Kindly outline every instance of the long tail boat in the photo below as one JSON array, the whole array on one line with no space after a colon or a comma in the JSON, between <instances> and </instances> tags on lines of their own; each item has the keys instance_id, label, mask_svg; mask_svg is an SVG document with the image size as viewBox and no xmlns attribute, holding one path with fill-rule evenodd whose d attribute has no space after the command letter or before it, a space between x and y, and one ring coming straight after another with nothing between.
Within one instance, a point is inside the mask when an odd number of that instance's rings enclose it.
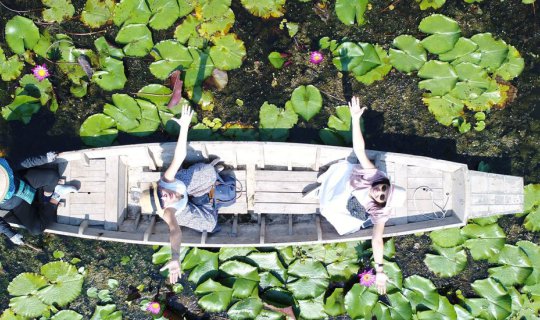
<instances>
[{"instance_id":1,"label":"long tail boat","mask_svg":"<svg viewBox=\"0 0 540 320\"><path fill-rule=\"evenodd\" d=\"M265 142L190 142L188 148L186 163L207 162L218 156L238 181L239 192L236 204L219 210L221 230L216 233L198 232L182 227L182 244L188 246L212 247L231 246L272 246L350 241L371 238L371 229L365 229L341 237L319 212L318 200L304 195L316 186L317 176L331 164L344 159L356 161L351 148L305 144ZM45 232L83 238L153 245L169 244L168 228L165 222L155 215L142 211L138 201L138 194L160 178L161 172L171 161L175 143L154 143L89 149L61 153L56 161L60 172L68 183L77 183L80 187L79 192L68 196L59 206L57 223L52 224ZM523 178L469 170L465 164L405 154L375 151L367 151L369 158L389 176L391 182L408 190L406 206L397 210L385 227L385 237L463 226L468 219L495 215L517 213L523 211Z\"/></svg>"}]
</instances>

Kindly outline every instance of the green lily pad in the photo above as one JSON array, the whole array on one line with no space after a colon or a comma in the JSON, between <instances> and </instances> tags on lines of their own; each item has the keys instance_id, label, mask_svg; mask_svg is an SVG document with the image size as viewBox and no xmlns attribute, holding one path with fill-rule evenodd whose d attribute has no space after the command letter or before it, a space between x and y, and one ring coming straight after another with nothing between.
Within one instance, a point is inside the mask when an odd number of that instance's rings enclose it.
<instances>
[{"instance_id":1,"label":"green lily pad","mask_svg":"<svg viewBox=\"0 0 540 320\"><path fill-rule=\"evenodd\" d=\"M343 288L335 288L331 295L326 298L324 309L325 313L329 315L334 317L342 315L346 313L344 301L344 295Z\"/></svg>"},{"instance_id":2,"label":"green lily pad","mask_svg":"<svg viewBox=\"0 0 540 320\"><path fill-rule=\"evenodd\" d=\"M83 318L83 316L76 312L72 310L61 310L61 311L55 314L51 319L52 320L82 320Z\"/></svg>"},{"instance_id":3,"label":"green lily pad","mask_svg":"<svg viewBox=\"0 0 540 320\"><path fill-rule=\"evenodd\" d=\"M94 44L97 50L101 56L110 56L118 59L122 59L125 56L123 50L112 45L102 36L94 41Z\"/></svg>"},{"instance_id":4,"label":"green lily pad","mask_svg":"<svg viewBox=\"0 0 540 320\"><path fill-rule=\"evenodd\" d=\"M413 275L405 279L404 283L404 287L408 289L403 292L410 302L414 310L416 310L417 306L424 306L430 309L436 309L439 304L440 295L438 294L437 289L429 279L417 275Z\"/></svg>"},{"instance_id":5,"label":"green lily pad","mask_svg":"<svg viewBox=\"0 0 540 320\"><path fill-rule=\"evenodd\" d=\"M357 259L350 259L352 260L337 261L328 265L327 266L327 270L332 281L346 281L350 279L356 275L358 271L359 267L358 266Z\"/></svg>"},{"instance_id":6,"label":"green lily pad","mask_svg":"<svg viewBox=\"0 0 540 320\"><path fill-rule=\"evenodd\" d=\"M177 1L161 0L154 0L148 2L150 10L153 13L149 21L149 25L152 29L157 30L163 30L168 28L172 26L180 16L180 11Z\"/></svg>"},{"instance_id":7,"label":"green lily pad","mask_svg":"<svg viewBox=\"0 0 540 320\"><path fill-rule=\"evenodd\" d=\"M114 11L113 20L115 24L119 27L123 25L136 24L147 24L151 16L151 12L147 5L145 0L122 0L118 3L117 3Z\"/></svg>"},{"instance_id":8,"label":"green lily pad","mask_svg":"<svg viewBox=\"0 0 540 320\"><path fill-rule=\"evenodd\" d=\"M50 100L53 95L53 88L51 82L47 79L42 80L40 81L32 75L27 74L20 79L19 83L21 88L29 95L36 97L39 97L41 105L45 105Z\"/></svg>"},{"instance_id":9,"label":"green lily pad","mask_svg":"<svg viewBox=\"0 0 540 320\"><path fill-rule=\"evenodd\" d=\"M5 38L8 45L13 52L17 54L23 54L25 51L25 49L32 49L37 44L40 37L39 30L32 20L21 16L15 16L6 23L5 28Z\"/></svg>"},{"instance_id":10,"label":"green lily pad","mask_svg":"<svg viewBox=\"0 0 540 320\"><path fill-rule=\"evenodd\" d=\"M491 278L475 281L472 285L473 288L480 296L486 299L465 299L464 304L471 310L471 314L476 317L480 317L486 319L502 319L507 317L511 312L511 298L502 285Z\"/></svg>"},{"instance_id":11,"label":"green lily pad","mask_svg":"<svg viewBox=\"0 0 540 320\"><path fill-rule=\"evenodd\" d=\"M10 81L15 79L19 77L24 66L24 62L20 61L19 57L16 54L7 59L6 58L2 49L0 47L0 71L1 77L3 81Z\"/></svg>"},{"instance_id":12,"label":"green lily pad","mask_svg":"<svg viewBox=\"0 0 540 320\"><path fill-rule=\"evenodd\" d=\"M308 121L319 112L322 106L322 97L319 90L313 85L304 86L303 85L296 88L293 92L291 97L291 101L294 111L307 121Z\"/></svg>"},{"instance_id":13,"label":"green lily pad","mask_svg":"<svg viewBox=\"0 0 540 320\"><path fill-rule=\"evenodd\" d=\"M164 80L168 78L171 72L177 69L185 70L192 64L193 60L190 50L178 42L171 40L165 40L156 44L151 54L157 60L150 65L150 72L159 79Z\"/></svg>"},{"instance_id":14,"label":"green lily pad","mask_svg":"<svg viewBox=\"0 0 540 320\"><path fill-rule=\"evenodd\" d=\"M234 320L249 319L255 319L263 309L263 305L262 301L258 298L250 298L241 300L232 305L227 312L228 316Z\"/></svg>"},{"instance_id":15,"label":"green lily pad","mask_svg":"<svg viewBox=\"0 0 540 320\"><path fill-rule=\"evenodd\" d=\"M7 288L10 295L15 296L23 296L33 294L38 290L46 286L48 283L46 278L40 275L33 273L29 273L25 272L20 274L11 281Z\"/></svg>"},{"instance_id":16,"label":"green lily pad","mask_svg":"<svg viewBox=\"0 0 540 320\"><path fill-rule=\"evenodd\" d=\"M312 299L298 300L298 307L300 310L300 319L321 319L327 316L324 311L324 294L322 294L317 297Z\"/></svg>"},{"instance_id":17,"label":"green lily pad","mask_svg":"<svg viewBox=\"0 0 540 320\"><path fill-rule=\"evenodd\" d=\"M430 8L437 9L441 7L445 4L446 0L414 0L418 3L421 10L426 10Z\"/></svg>"},{"instance_id":18,"label":"green lily pad","mask_svg":"<svg viewBox=\"0 0 540 320\"><path fill-rule=\"evenodd\" d=\"M178 0L179 12L179 17L183 17L187 15L192 12L195 7L195 5L197 1L193 0Z\"/></svg>"},{"instance_id":19,"label":"green lily pad","mask_svg":"<svg viewBox=\"0 0 540 320\"><path fill-rule=\"evenodd\" d=\"M377 52L374 45L367 43L359 43L359 45L363 51L363 56L357 60L358 64L354 66L351 70L355 76L360 76L364 75L378 66L381 65L381 61Z\"/></svg>"},{"instance_id":20,"label":"green lily pad","mask_svg":"<svg viewBox=\"0 0 540 320\"><path fill-rule=\"evenodd\" d=\"M226 71L238 68L240 67L244 58L246 54L246 49L243 42L237 38L234 34L229 34L214 40L214 45L210 49L210 56L215 66L219 69Z\"/></svg>"},{"instance_id":21,"label":"green lily pad","mask_svg":"<svg viewBox=\"0 0 540 320\"><path fill-rule=\"evenodd\" d=\"M467 38L461 37L456 41L454 48L447 52L443 53L439 55L439 60L449 62L466 56L476 51L478 45L472 40Z\"/></svg>"},{"instance_id":22,"label":"green lily pad","mask_svg":"<svg viewBox=\"0 0 540 320\"><path fill-rule=\"evenodd\" d=\"M336 67L339 71L351 71L361 63L364 56L364 52L361 46L355 43L351 42L344 42L336 48L334 55L333 62Z\"/></svg>"},{"instance_id":23,"label":"green lily pad","mask_svg":"<svg viewBox=\"0 0 540 320\"><path fill-rule=\"evenodd\" d=\"M281 69L286 61L287 61L287 59L283 57L281 53L277 52L274 51L269 54L268 57L269 62L271 63L273 67L277 69Z\"/></svg>"},{"instance_id":24,"label":"green lily pad","mask_svg":"<svg viewBox=\"0 0 540 320\"><path fill-rule=\"evenodd\" d=\"M152 103L145 100L140 99L136 99L141 111L141 117L138 126L127 131L126 132L139 137L147 136L155 132L161 123L161 119L160 119L157 106Z\"/></svg>"},{"instance_id":25,"label":"green lily pad","mask_svg":"<svg viewBox=\"0 0 540 320\"><path fill-rule=\"evenodd\" d=\"M43 10L43 19L48 22L57 22L59 23L65 20L72 18L75 12L75 9L70 0L42 0L43 5L49 8Z\"/></svg>"},{"instance_id":26,"label":"green lily pad","mask_svg":"<svg viewBox=\"0 0 540 320\"><path fill-rule=\"evenodd\" d=\"M443 296L439 296L439 303L438 307L431 310L418 312L417 315L419 320L438 319L473 319L473 317L469 315L469 318L467 318L467 311L463 309L458 305L453 305L449 302L447 298ZM461 309L462 313L458 313L459 308Z\"/></svg>"},{"instance_id":27,"label":"green lily pad","mask_svg":"<svg viewBox=\"0 0 540 320\"><path fill-rule=\"evenodd\" d=\"M268 288L275 287L283 287L284 283L277 277L271 272L268 271L266 272L259 273L260 277L259 287L263 289L264 290Z\"/></svg>"},{"instance_id":28,"label":"green lily pad","mask_svg":"<svg viewBox=\"0 0 540 320\"><path fill-rule=\"evenodd\" d=\"M83 275L78 273L77 268L65 261L56 261L45 264L41 268L41 273L52 283L38 292L37 295L43 302L50 305L57 304L60 306L64 306L75 299L81 292L84 278Z\"/></svg>"},{"instance_id":29,"label":"green lily pad","mask_svg":"<svg viewBox=\"0 0 540 320\"><path fill-rule=\"evenodd\" d=\"M432 231L429 236L435 245L445 248L454 247L462 244L465 240L461 234L460 228L451 228L449 229L444 229Z\"/></svg>"},{"instance_id":30,"label":"green lily pad","mask_svg":"<svg viewBox=\"0 0 540 320\"><path fill-rule=\"evenodd\" d=\"M404 295L400 292L395 292L387 295L389 303L388 307L390 314L391 319L401 320L405 320L412 319L412 311L411 306L409 302Z\"/></svg>"},{"instance_id":31,"label":"green lily pad","mask_svg":"<svg viewBox=\"0 0 540 320\"><path fill-rule=\"evenodd\" d=\"M11 103L6 106L2 107L2 115L7 121L19 120L26 124L30 122L31 118L34 113L38 112L41 106L39 100L34 97L26 95L16 95L15 99Z\"/></svg>"},{"instance_id":32,"label":"green lily pad","mask_svg":"<svg viewBox=\"0 0 540 320\"><path fill-rule=\"evenodd\" d=\"M471 63L466 62L453 66L458 76L459 80L467 83L472 86L483 89L488 89L490 86L490 79L487 74L487 73L483 68Z\"/></svg>"},{"instance_id":33,"label":"green lily pad","mask_svg":"<svg viewBox=\"0 0 540 320\"><path fill-rule=\"evenodd\" d=\"M359 26L365 24L364 12L366 12L368 4L368 0L337 0L335 6L335 11L338 19L342 22L347 25L353 25L356 21Z\"/></svg>"},{"instance_id":34,"label":"green lily pad","mask_svg":"<svg viewBox=\"0 0 540 320\"><path fill-rule=\"evenodd\" d=\"M349 108L346 104L342 106L337 106L335 112L336 110L336 115L331 115L328 120L327 127L334 129L344 140L348 144L352 143L351 121L351 117Z\"/></svg>"},{"instance_id":35,"label":"green lily pad","mask_svg":"<svg viewBox=\"0 0 540 320\"><path fill-rule=\"evenodd\" d=\"M424 103L428 106L428 110L433 114L438 122L446 126L450 126L455 118L461 117L464 113L464 104L458 99L448 94L441 97L427 97L422 99Z\"/></svg>"},{"instance_id":36,"label":"green lily pad","mask_svg":"<svg viewBox=\"0 0 540 320\"><path fill-rule=\"evenodd\" d=\"M461 31L457 22L450 18L440 14L433 14L423 19L422 20L419 25L419 30L423 32L431 35L421 41L421 43L428 52L435 54L439 54L447 52L454 48L454 46L460 37Z\"/></svg>"},{"instance_id":37,"label":"green lily pad","mask_svg":"<svg viewBox=\"0 0 540 320\"><path fill-rule=\"evenodd\" d=\"M79 135L80 134L81 138L85 144L90 146L97 147L109 146L116 138L119 131L115 128L116 124L113 118L100 113L91 116L86 119L81 126Z\"/></svg>"},{"instance_id":38,"label":"green lily pad","mask_svg":"<svg viewBox=\"0 0 540 320\"><path fill-rule=\"evenodd\" d=\"M202 82L211 75L214 68L214 65L212 60L208 54L199 50L195 48L189 47L189 52L193 60L192 64L189 67L183 74L183 79L185 88L190 88L201 87ZM192 100L198 101L197 94Z\"/></svg>"},{"instance_id":39,"label":"green lily pad","mask_svg":"<svg viewBox=\"0 0 540 320\"><path fill-rule=\"evenodd\" d=\"M132 104L121 105L120 108L108 103L104 105L103 113L113 118L115 121L118 129L121 131L127 132L139 126L139 122L135 116L129 111L132 111L130 107ZM136 112L138 112L140 119L140 112L139 108L137 104L132 97Z\"/></svg>"},{"instance_id":40,"label":"green lily pad","mask_svg":"<svg viewBox=\"0 0 540 320\"><path fill-rule=\"evenodd\" d=\"M50 307L40 301L37 296L21 296L15 297L10 299L9 307L17 314L29 318L34 318L42 316Z\"/></svg>"},{"instance_id":41,"label":"green lily pad","mask_svg":"<svg viewBox=\"0 0 540 320\"><path fill-rule=\"evenodd\" d=\"M511 80L521 74L524 68L524 60L521 56L518 50L514 47L509 45L508 48L509 48L507 56L505 61L494 73L495 76L499 76L503 78L503 79L507 81Z\"/></svg>"},{"instance_id":42,"label":"green lily pad","mask_svg":"<svg viewBox=\"0 0 540 320\"><path fill-rule=\"evenodd\" d=\"M278 256L277 252L252 252L245 257L251 261L255 263L259 269L269 271L280 272L285 270L285 269Z\"/></svg>"},{"instance_id":43,"label":"green lily pad","mask_svg":"<svg viewBox=\"0 0 540 320\"><path fill-rule=\"evenodd\" d=\"M242 5L252 14L259 17L265 18L265 19L273 17L274 18L281 17L284 13L285 10L284 7L286 0L269 0L265 1L253 0L241 0Z\"/></svg>"},{"instance_id":44,"label":"green lily pad","mask_svg":"<svg viewBox=\"0 0 540 320\"><path fill-rule=\"evenodd\" d=\"M232 298L232 290L230 291L226 291L214 292L204 296L198 300L198 304L205 310L211 312L222 312L226 310L230 303Z\"/></svg>"},{"instance_id":45,"label":"green lily pad","mask_svg":"<svg viewBox=\"0 0 540 320\"><path fill-rule=\"evenodd\" d=\"M288 136L289 129L293 127L298 122L298 116L295 112L290 104L286 104L286 108L284 109L277 108L275 105L265 102L261 107L259 115L260 121L259 130L261 134L261 139L269 141L285 141Z\"/></svg>"},{"instance_id":46,"label":"green lily pad","mask_svg":"<svg viewBox=\"0 0 540 320\"><path fill-rule=\"evenodd\" d=\"M424 65L427 60L427 55L425 49L417 39L409 35L400 35L393 40L393 46L400 50L389 48L389 55L390 63L399 71L408 73L420 69Z\"/></svg>"},{"instance_id":47,"label":"green lily pad","mask_svg":"<svg viewBox=\"0 0 540 320\"><path fill-rule=\"evenodd\" d=\"M480 226L475 224L469 224L461 229L463 235L470 238L490 239L491 238L506 238L506 234L505 234L503 229L497 224L492 224L484 226Z\"/></svg>"},{"instance_id":48,"label":"green lily pad","mask_svg":"<svg viewBox=\"0 0 540 320\"><path fill-rule=\"evenodd\" d=\"M530 212L540 205L540 184L529 184L524 187L524 212Z\"/></svg>"},{"instance_id":49,"label":"green lily pad","mask_svg":"<svg viewBox=\"0 0 540 320\"><path fill-rule=\"evenodd\" d=\"M140 57L144 57L149 53L153 46L152 35L150 31L146 25L142 24L131 24L127 25L124 25L119 31L115 39L116 42L120 43L125 45L123 49L124 53L129 56Z\"/></svg>"},{"instance_id":50,"label":"green lily pad","mask_svg":"<svg viewBox=\"0 0 540 320\"><path fill-rule=\"evenodd\" d=\"M297 260L290 265L288 269L289 276L297 277L298 279L291 282L287 283L287 289L291 291L296 299L309 299L317 297L325 291L329 283L329 275L321 262L311 259L306 259L304 260Z\"/></svg>"},{"instance_id":51,"label":"green lily pad","mask_svg":"<svg viewBox=\"0 0 540 320\"><path fill-rule=\"evenodd\" d=\"M122 320L122 311L116 310L116 305L114 304L108 304L103 306L101 305L97 305L95 309L94 313L90 319L91 320Z\"/></svg>"},{"instance_id":52,"label":"green lily pad","mask_svg":"<svg viewBox=\"0 0 540 320\"><path fill-rule=\"evenodd\" d=\"M378 56L381 63L377 66L366 73L360 76L355 74L355 79L360 82L365 83L363 84L369 85L376 81L382 80L390 71L392 68L389 57L385 50L378 45L375 45L375 50Z\"/></svg>"},{"instance_id":53,"label":"green lily pad","mask_svg":"<svg viewBox=\"0 0 540 320\"><path fill-rule=\"evenodd\" d=\"M218 37L222 35L226 35L232 27L235 21L234 12L229 7L224 13L218 16L215 16L210 19L206 19L200 23L200 25L197 29L198 34L206 39L215 40L213 36Z\"/></svg>"},{"instance_id":54,"label":"green lily pad","mask_svg":"<svg viewBox=\"0 0 540 320\"><path fill-rule=\"evenodd\" d=\"M454 87L457 81L458 77L453 67L448 63L435 60L430 60L424 64L418 72L418 76L426 80L419 81L419 88L430 91L433 96L442 96L451 91Z\"/></svg>"},{"instance_id":55,"label":"green lily pad","mask_svg":"<svg viewBox=\"0 0 540 320\"><path fill-rule=\"evenodd\" d=\"M475 99L463 100L468 109L477 112L489 110L492 106L502 102L503 98L500 85L494 80L492 80L488 89L481 94Z\"/></svg>"},{"instance_id":56,"label":"green lily pad","mask_svg":"<svg viewBox=\"0 0 540 320\"><path fill-rule=\"evenodd\" d=\"M15 314L11 309L5 309L3 313L0 315L0 319L3 320L26 320L26 318L20 315Z\"/></svg>"},{"instance_id":57,"label":"green lily pad","mask_svg":"<svg viewBox=\"0 0 540 320\"><path fill-rule=\"evenodd\" d=\"M230 260L220 265L220 270L228 275L236 277L250 280L255 281L259 281L259 277L258 273L257 268L243 262L235 260Z\"/></svg>"},{"instance_id":58,"label":"green lily pad","mask_svg":"<svg viewBox=\"0 0 540 320\"><path fill-rule=\"evenodd\" d=\"M524 223L524 227L528 230L538 232L536 231L540 231L540 207L536 207L538 208L534 211L530 212L526 217Z\"/></svg>"},{"instance_id":59,"label":"green lily pad","mask_svg":"<svg viewBox=\"0 0 540 320\"><path fill-rule=\"evenodd\" d=\"M352 287L345 296L345 308L349 316L354 319L370 319L372 316L372 310L378 300L378 294L372 292L366 287L356 283Z\"/></svg>"},{"instance_id":60,"label":"green lily pad","mask_svg":"<svg viewBox=\"0 0 540 320\"><path fill-rule=\"evenodd\" d=\"M174 34L174 38L184 45L189 39L193 37L197 37L198 35L197 27L199 26L199 20L195 16L191 15L185 18L181 24L176 27Z\"/></svg>"},{"instance_id":61,"label":"green lily pad","mask_svg":"<svg viewBox=\"0 0 540 320\"><path fill-rule=\"evenodd\" d=\"M158 106L167 105L171 98L172 90L162 85L158 84L149 84L140 89L137 93L137 96L144 99L149 101Z\"/></svg>"},{"instance_id":62,"label":"green lily pad","mask_svg":"<svg viewBox=\"0 0 540 320\"><path fill-rule=\"evenodd\" d=\"M489 72L494 72L500 67L507 57L509 50L509 48L506 43L502 40L495 40L490 33L475 34L471 39L473 41L478 45L478 49L481 53L480 67L486 68Z\"/></svg>"},{"instance_id":63,"label":"green lily pad","mask_svg":"<svg viewBox=\"0 0 540 320\"><path fill-rule=\"evenodd\" d=\"M208 294L214 292L228 292L232 293L232 289L223 285L220 283L212 279L209 279L199 285L195 290L195 293L199 295L203 295Z\"/></svg>"},{"instance_id":64,"label":"green lily pad","mask_svg":"<svg viewBox=\"0 0 540 320\"><path fill-rule=\"evenodd\" d=\"M444 248L433 245L434 249L439 253L439 255L427 254L424 262L428 267L429 269L440 277L451 277L456 275L460 273L465 267L467 263L467 256L465 252L461 247L461 246L449 248Z\"/></svg>"},{"instance_id":65,"label":"green lily pad","mask_svg":"<svg viewBox=\"0 0 540 320\"><path fill-rule=\"evenodd\" d=\"M116 59L112 57L105 57L99 59L103 70L95 72L92 77L92 81L99 85L102 89L109 91L118 90L124 88L127 79L124 73L124 68L123 61Z\"/></svg>"},{"instance_id":66,"label":"green lily pad","mask_svg":"<svg viewBox=\"0 0 540 320\"><path fill-rule=\"evenodd\" d=\"M70 88L70 93L74 96L78 98L80 98L84 97L87 93L88 86L88 82L81 80L81 84L80 85L72 84Z\"/></svg>"},{"instance_id":67,"label":"green lily pad","mask_svg":"<svg viewBox=\"0 0 540 320\"><path fill-rule=\"evenodd\" d=\"M255 281L242 278L237 278L234 280L233 289L233 295L232 293L233 298L238 299L244 299L250 297L254 291L255 290L257 290L259 281Z\"/></svg>"},{"instance_id":68,"label":"green lily pad","mask_svg":"<svg viewBox=\"0 0 540 320\"><path fill-rule=\"evenodd\" d=\"M114 0L87 0L84 9L81 14L81 21L86 25L91 28L98 28L102 26L111 21L113 16L115 4Z\"/></svg>"}]
</instances>

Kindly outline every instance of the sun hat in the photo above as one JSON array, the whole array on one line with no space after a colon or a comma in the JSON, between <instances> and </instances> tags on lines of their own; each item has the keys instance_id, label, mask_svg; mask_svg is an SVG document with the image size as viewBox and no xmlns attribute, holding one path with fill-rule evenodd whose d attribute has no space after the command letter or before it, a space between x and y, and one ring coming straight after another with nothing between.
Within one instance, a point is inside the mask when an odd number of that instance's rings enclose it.
<instances>
[{"instance_id":1,"label":"sun hat","mask_svg":"<svg viewBox=\"0 0 540 320\"><path fill-rule=\"evenodd\" d=\"M139 202L141 209L141 213L148 213L157 214L161 216L163 215L163 207L160 200L160 195L159 188L163 188L179 193L184 197L170 206L174 208L178 211L182 211L187 205L188 200L187 189L184 183L180 181L176 181L172 183L168 183L160 180L159 184L153 183L150 189L144 190L141 194Z\"/></svg>"},{"instance_id":2,"label":"sun hat","mask_svg":"<svg viewBox=\"0 0 540 320\"><path fill-rule=\"evenodd\" d=\"M404 206L407 195L407 193L405 189L401 187L391 184L389 188L388 196L388 200L386 202L385 208L393 208L402 207Z\"/></svg>"},{"instance_id":3,"label":"sun hat","mask_svg":"<svg viewBox=\"0 0 540 320\"><path fill-rule=\"evenodd\" d=\"M15 190L13 172L10 167L6 160L0 157L0 202L7 198L11 197Z\"/></svg>"}]
</instances>

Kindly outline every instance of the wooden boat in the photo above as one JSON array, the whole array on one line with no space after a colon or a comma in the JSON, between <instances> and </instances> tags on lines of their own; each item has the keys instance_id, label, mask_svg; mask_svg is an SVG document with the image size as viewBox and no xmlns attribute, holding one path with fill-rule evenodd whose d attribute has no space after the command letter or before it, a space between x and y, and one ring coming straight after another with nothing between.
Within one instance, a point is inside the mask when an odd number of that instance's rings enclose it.
<instances>
[{"instance_id":1,"label":"wooden boat","mask_svg":"<svg viewBox=\"0 0 540 320\"><path fill-rule=\"evenodd\" d=\"M243 188L235 205L220 209L221 231L213 234L197 232L183 227L182 245L212 247L231 246L270 246L351 241L371 238L371 229L366 229L342 236L318 212L318 200L302 196L315 186L317 176L333 163L344 159L355 160L351 148L302 144L263 142L190 142L186 163L206 161L217 155L234 174ZM160 218L141 211L136 199L137 193L159 179L162 169L168 167L176 143L157 143L100 148L61 153L56 161L61 174L69 181L81 183L79 193L70 195L58 208L58 221L45 232L75 237L143 244L169 244L168 227ZM418 156L386 152L368 151L368 156L381 169L386 172L392 182L408 190L406 207L398 209L385 228L386 237L446 228L463 226L469 218L521 212L523 208L523 179L519 177L472 171L462 164Z\"/></svg>"}]
</instances>

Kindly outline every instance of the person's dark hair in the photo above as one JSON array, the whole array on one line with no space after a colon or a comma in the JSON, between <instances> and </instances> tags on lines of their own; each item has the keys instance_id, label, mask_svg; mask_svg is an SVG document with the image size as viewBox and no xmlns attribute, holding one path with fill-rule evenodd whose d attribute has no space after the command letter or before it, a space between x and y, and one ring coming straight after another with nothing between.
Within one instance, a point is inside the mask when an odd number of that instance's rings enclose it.
<instances>
[{"instance_id":1,"label":"person's dark hair","mask_svg":"<svg viewBox=\"0 0 540 320\"><path fill-rule=\"evenodd\" d=\"M388 178L383 178L381 179L376 181L372 183L371 187L374 187L380 184L385 184L389 186L390 186L390 182Z\"/></svg>"}]
</instances>

